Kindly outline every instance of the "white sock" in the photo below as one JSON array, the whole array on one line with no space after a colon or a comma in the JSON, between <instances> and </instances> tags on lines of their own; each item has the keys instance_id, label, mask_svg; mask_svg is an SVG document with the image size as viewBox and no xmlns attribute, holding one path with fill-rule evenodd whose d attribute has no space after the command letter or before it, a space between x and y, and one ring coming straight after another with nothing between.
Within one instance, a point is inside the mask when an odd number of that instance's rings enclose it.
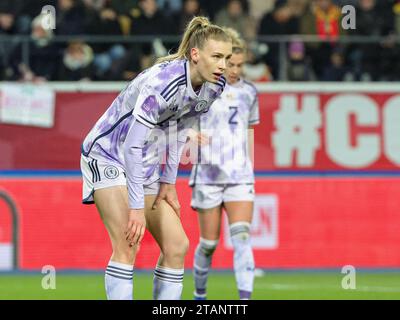
<instances>
[{"instance_id":1,"label":"white sock","mask_svg":"<svg viewBox=\"0 0 400 320\"><path fill-rule=\"evenodd\" d=\"M194 258L193 272L195 285L195 296L206 298L206 290L207 284L208 274L212 259L212 256L218 244L218 240L209 240L200 238L199 244L196 248Z\"/></svg>"},{"instance_id":2,"label":"white sock","mask_svg":"<svg viewBox=\"0 0 400 320\"><path fill-rule=\"evenodd\" d=\"M110 260L105 273L105 284L107 299L110 300L133 300L133 266L127 264L116 262Z\"/></svg>"},{"instance_id":3,"label":"white sock","mask_svg":"<svg viewBox=\"0 0 400 320\"><path fill-rule=\"evenodd\" d=\"M181 298L183 286L183 281L184 269L174 269L161 266L157 265L154 271L153 288L153 300L180 300Z\"/></svg>"},{"instance_id":4,"label":"white sock","mask_svg":"<svg viewBox=\"0 0 400 320\"><path fill-rule=\"evenodd\" d=\"M231 235L232 243L234 247L234 268L237 286L239 293L240 299L250 299L253 290L254 276L255 265L254 260L253 253L250 241L250 224L246 222L238 222L230 225L230 231Z\"/></svg>"}]
</instances>

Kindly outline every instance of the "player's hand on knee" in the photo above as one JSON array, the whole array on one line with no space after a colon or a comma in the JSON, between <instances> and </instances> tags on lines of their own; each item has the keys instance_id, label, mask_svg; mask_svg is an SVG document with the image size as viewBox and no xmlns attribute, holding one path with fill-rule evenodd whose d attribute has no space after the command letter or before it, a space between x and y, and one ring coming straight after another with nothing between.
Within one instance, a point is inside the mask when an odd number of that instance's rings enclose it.
<instances>
[{"instance_id":1,"label":"player's hand on knee","mask_svg":"<svg viewBox=\"0 0 400 320\"><path fill-rule=\"evenodd\" d=\"M157 209L157 208L162 200L164 200L172 207L176 214L180 217L180 204L177 195L175 185L171 184L163 183L160 184L160 189L152 208L153 210Z\"/></svg>"},{"instance_id":2,"label":"player's hand on knee","mask_svg":"<svg viewBox=\"0 0 400 320\"><path fill-rule=\"evenodd\" d=\"M166 198L167 203L171 206L179 218L180 216L180 204L178 198L173 196L170 196Z\"/></svg>"},{"instance_id":3,"label":"player's hand on knee","mask_svg":"<svg viewBox=\"0 0 400 320\"><path fill-rule=\"evenodd\" d=\"M130 208L127 228L125 232L126 239L128 242L130 246L139 245L143 239L146 226L146 222L144 213L144 209L131 209Z\"/></svg>"}]
</instances>

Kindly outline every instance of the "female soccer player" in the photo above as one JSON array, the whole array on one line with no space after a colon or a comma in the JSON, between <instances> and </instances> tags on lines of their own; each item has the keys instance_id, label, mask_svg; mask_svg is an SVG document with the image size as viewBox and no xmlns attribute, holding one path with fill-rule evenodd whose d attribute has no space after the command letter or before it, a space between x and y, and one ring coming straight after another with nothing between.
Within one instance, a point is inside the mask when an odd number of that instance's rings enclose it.
<instances>
[{"instance_id":1,"label":"female soccer player","mask_svg":"<svg viewBox=\"0 0 400 320\"><path fill-rule=\"evenodd\" d=\"M201 116L199 123L199 139L203 144L200 151L200 162L193 167L189 184L193 187L191 206L197 210L200 230L200 241L196 248L194 261L195 299L206 299L206 284L213 253L217 246L220 230L222 208L226 210L229 223L230 233L234 249L234 268L240 299L250 299L253 288L254 270L254 261L249 234L252 217L254 194L254 176L249 151L249 144L247 132L253 132L247 128L259 123L259 116L257 92L254 86L241 78L242 67L245 60L246 51L244 42L234 30L226 29L233 39L233 53L228 63L225 75L227 79L227 84L223 93L213 104L209 112ZM204 145L208 138L209 142Z\"/></svg>"},{"instance_id":2,"label":"female soccer player","mask_svg":"<svg viewBox=\"0 0 400 320\"><path fill-rule=\"evenodd\" d=\"M188 240L180 222L180 207L175 188L175 183L179 161L188 131L200 114L207 111L212 102L222 93L226 81L222 75L225 70L227 61L232 53L232 40L220 27L211 24L207 18L197 16L188 24L177 53L164 58L157 64L141 73L121 92L101 118L97 122L85 139L82 146L81 167L83 178L83 203L95 203L109 235L113 251L105 273L105 286L108 299L133 299L133 264L146 227L158 243L161 251L154 273L153 299L180 299L181 295L184 270L184 259L188 246ZM167 138L166 164L160 177L160 149L164 149Z\"/></svg>"}]
</instances>

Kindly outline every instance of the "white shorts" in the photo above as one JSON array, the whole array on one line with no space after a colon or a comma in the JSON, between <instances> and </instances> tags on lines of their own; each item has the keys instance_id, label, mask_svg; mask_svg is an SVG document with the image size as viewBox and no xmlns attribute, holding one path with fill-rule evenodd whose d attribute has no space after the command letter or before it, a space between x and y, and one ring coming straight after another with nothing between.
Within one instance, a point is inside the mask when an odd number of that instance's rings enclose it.
<instances>
[{"instance_id":1,"label":"white shorts","mask_svg":"<svg viewBox=\"0 0 400 320\"><path fill-rule=\"evenodd\" d=\"M191 208L208 209L213 208L219 206L222 202L243 201L254 201L254 196L255 192L254 188L254 184L218 184L214 185L204 184L196 184L192 190Z\"/></svg>"},{"instance_id":2,"label":"white shorts","mask_svg":"<svg viewBox=\"0 0 400 320\"><path fill-rule=\"evenodd\" d=\"M93 204L94 202L93 195L95 190L115 186L127 186L125 169L114 163L107 162L82 155L81 156L81 170L83 177L83 187L82 204ZM151 195L158 194L159 188L159 182L156 181L148 185L144 185L144 195Z\"/></svg>"}]
</instances>

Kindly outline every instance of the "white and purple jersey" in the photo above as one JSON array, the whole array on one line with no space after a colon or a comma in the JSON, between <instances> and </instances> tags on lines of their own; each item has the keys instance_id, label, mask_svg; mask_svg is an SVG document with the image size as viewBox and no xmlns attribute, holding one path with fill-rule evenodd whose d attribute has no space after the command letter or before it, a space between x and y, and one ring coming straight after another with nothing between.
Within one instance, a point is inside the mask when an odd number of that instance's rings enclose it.
<instances>
[{"instance_id":1,"label":"white and purple jersey","mask_svg":"<svg viewBox=\"0 0 400 320\"><path fill-rule=\"evenodd\" d=\"M216 84L205 82L196 93L192 87L190 77L190 64L188 60L180 59L155 65L139 74L116 98L85 138L82 147L82 154L91 157L116 164L124 168L130 165L125 160L124 145L127 135L132 136L129 131L135 121L151 129L142 150L143 178L143 184L148 185L160 179L160 151L166 150L165 140L163 137L169 132L171 123L177 124L178 140L186 140L186 135L181 137L179 133L185 129L193 126L197 117L202 113L207 112L211 104L223 91L225 84L225 78L221 77Z\"/></svg>"},{"instance_id":2,"label":"white and purple jersey","mask_svg":"<svg viewBox=\"0 0 400 320\"><path fill-rule=\"evenodd\" d=\"M248 133L253 133L247 129L251 126L259 123L259 106L258 102L257 91L254 85L247 81L240 79L238 82L232 85L227 84L221 96L215 101L207 114L201 115L198 126L201 132L209 137L210 143L201 147L199 160L198 164L193 166L190 179L190 185L199 184L231 184L254 183L254 175L251 161L249 153L248 138Z\"/></svg>"}]
</instances>

